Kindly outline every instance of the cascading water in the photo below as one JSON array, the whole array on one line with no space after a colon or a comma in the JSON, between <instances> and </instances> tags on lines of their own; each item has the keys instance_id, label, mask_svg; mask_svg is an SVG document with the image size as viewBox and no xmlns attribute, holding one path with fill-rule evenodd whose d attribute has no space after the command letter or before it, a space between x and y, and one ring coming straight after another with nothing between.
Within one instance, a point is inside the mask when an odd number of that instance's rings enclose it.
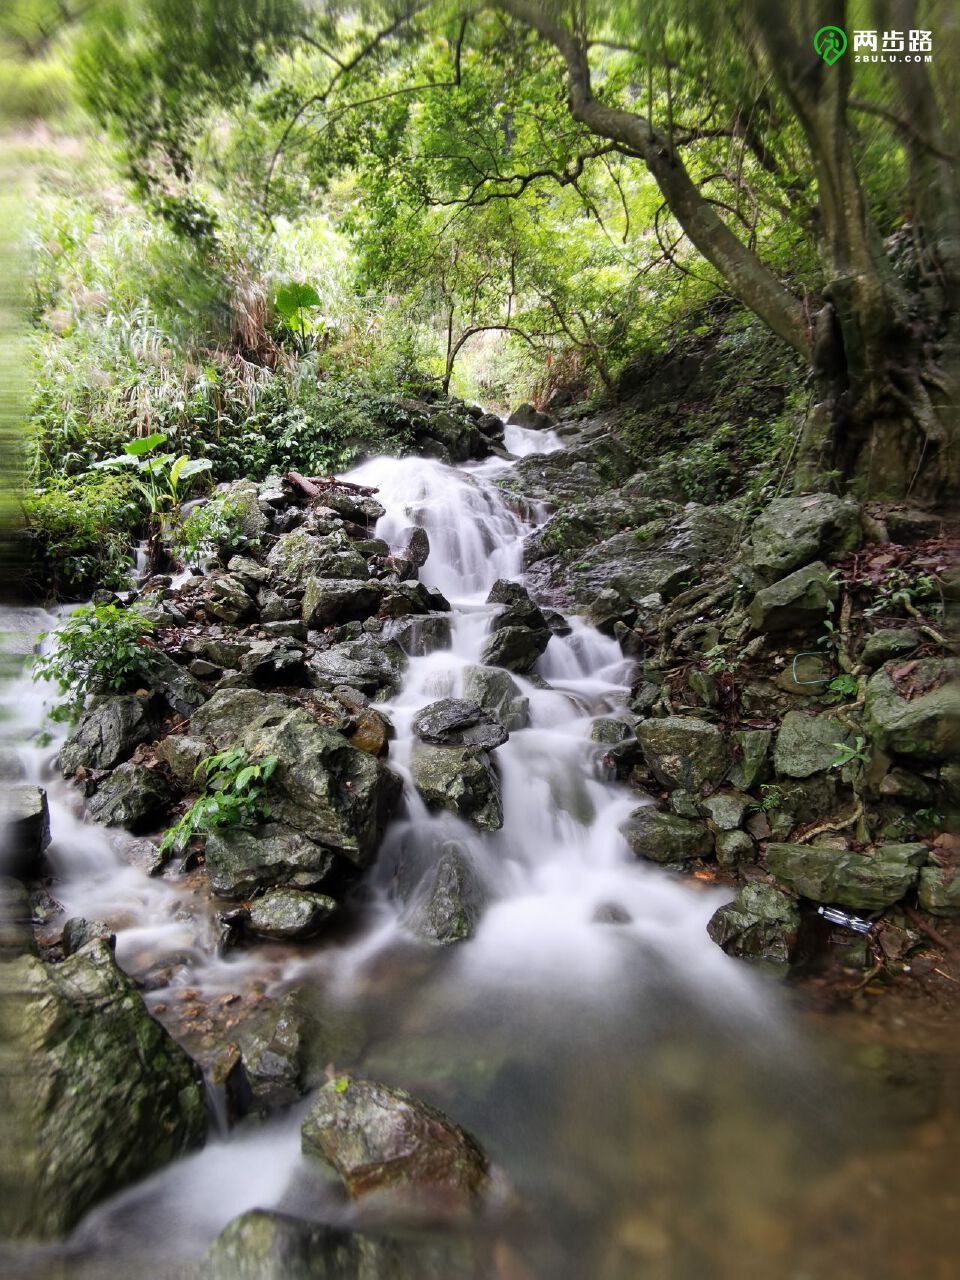
<instances>
[{"instance_id":1,"label":"cascading water","mask_svg":"<svg viewBox=\"0 0 960 1280\"><path fill-rule=\"evenodd\" d=\"M343 940L298 950L266 946L218 957L211 907L195 876L149 879L125 863L106 832L78 817L79 797L55 777L51 746L20 750L25 769L50 789L56 893L66 912L105 920L117 929L120 962L137 974L174 957L167 983L152 983L146 999L160 1014L179 986L208 999L255 984L264 990L313 989L355 1024L353 1069L411 1088L473 1127L526 1206L501 1229L522 1250L525 1268L497 1275L593 1277L743 1275L750 1247L777 1272L776 1251L755 1245L818 1152L805 1130L815 1104L780 1005L751 971L724 956L708 939L704 925L724 895L633 860L617 828L638 798L607 779L589 725L622 703L630 673L615 643L574 618L569 636L553 635L532 679L516 678L530 709L529 722L495 752L505 810L502 830L484 835L448 813L429 813L410 782L411 723L416 712L439 697L461 695L465 668L476 663L495 608L482 603L496 578L521 578L522 541L532 526L512 509L495 483L510 464L496 460L459 470L432 460L381 458L359 467L349 479L375 488L386 510L376 534L397 546L411 524L426 528L432 549L421 577L448 595L453 607L450 648L411 658L402 689L384 708L396 728L389 764L405 779L405 813L391 825L367 886L359 927ZM158 1276L198 1254L231 1217L250 1207L285 1207L330 1222L343 1212L309 1178L297 1144L298 1113L212 1140L206 1148L92 1212L65 1248L19 1259L25 1276ZM451 844L463 852L484 888L484 906L474 938L451 949L429 948L409 932L409 908L394 893L394 872L405 857L427 867ZM41 721L41 696L25 679L10 690L19 715L5 725L8 739L31 738ZM555 436L515 428L508 443L516 454L559 447ZM21 631L49 621L30 616Z\"/></svg>"}]
</instances>

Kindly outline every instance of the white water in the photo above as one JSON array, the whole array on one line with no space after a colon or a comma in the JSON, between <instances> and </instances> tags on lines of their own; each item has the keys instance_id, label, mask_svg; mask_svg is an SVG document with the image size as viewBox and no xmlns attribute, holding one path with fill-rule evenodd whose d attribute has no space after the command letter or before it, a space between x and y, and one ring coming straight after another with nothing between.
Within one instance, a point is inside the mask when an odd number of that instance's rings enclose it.
<instances>
[{"instance_id":1,"label":"white water","mask_svg":"<svg viewBox=\"0 0 960 1280\"><path fill-rule=\"evenodd\" d=\"M617 829L638 798L603 776L600 747L588 737L593 717L615 713L625 694L630 672L615 643L574 618L570 636L553 637L536 670L550 688L516 677L530 704L530 722L494 754L503 783L503 831L483 835L449 814L429 814L409 782L410 723L418 710L440 697L460 694L464 667L477 661L495 609L482 603L497 577L520 578L522 542L531 527L508 507L494 481L510 464L494 461L460 470L427 459L369 461L348 478L375 487L386 510L376 533L396 546L414 523L427 529L432 549L421 578L444 592L453 604L452 647L411 660L402 690L385 708L396 729L389 764L405 778L405 813L391 825L371 881L364 927L347 942L297 951L263 947L218 958L211 904L196 883L174 873L153 881L124 863L110 834L80 816L78 797L56 775L53 745L35 746L44 693L25 678L11 685L6 737L19 743L27 774L49 788L53 824L54 895L68 915L103 919L117 930L120 963L137 974L173 952L179 959L173 982L214 997L257 980L273 991L298 983L318 985L345 1007L368 1002L386 962L403 966L413 947L429 968L429 978L390 986L379 1009L381 1045L409 1045L409 1036L476 1036L479 1050L506 1034L520 1054L546 1060L554 1043L601 1019L613 1054L620 1051L613 1031L626 1020L663 1019L662 1000L693 1027L732 1022L754 1037L772 1034L768 992L746 968L726 958L704 933L708 917L730 893L702 888L634 860ZM163 1243L138 1237L133 1209L174 1222L184 1251L196 1253L231 1217L249 1207L279 1204L303 1174L294 1126L282 1119L246 1137L214 1138L205 1150L100 1208L77 1235L77 1247L108 1250L112 1257L156 1256ZM465 850L487 889L487 901L475 938L443 954L415 942L390 884L390 870L409 847L430 861L451 840ZM515 429L507 441L514 454L556 447L555 437ZM629 923L598 924L594 912L611 903L625 910ZM147 997L153 1007L169 998L161 987ZM573 1043L574 1055L596 1046Z\"/></svg>"}]
</instances>

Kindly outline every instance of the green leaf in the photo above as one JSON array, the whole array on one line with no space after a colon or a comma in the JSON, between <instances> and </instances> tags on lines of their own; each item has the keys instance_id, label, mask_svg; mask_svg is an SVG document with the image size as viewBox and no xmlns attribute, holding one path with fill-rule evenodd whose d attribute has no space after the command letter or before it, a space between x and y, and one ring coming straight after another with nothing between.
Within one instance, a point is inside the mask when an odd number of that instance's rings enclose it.
<instances>
[{"instance_id":1,"label":"green leaf","mask_svg":"<svg viewBox=\"0 0 960 1280\"><path fill-rule=\"evenodd\" d=\"M131 456L136 457L146 454L165 442L167 438L165 434L155 433L147 437L133 440L122 446L125 453Z\"/></svg>"},{"instance_id":2,"label":"green leaf","mask_svg":"<svg viewBox=\"0 0 960 1280\"><path fill-rule=\"evenodd\" d=\"M321 300L316 290L309 285L294 282L279 287L275 296L275 305L277 310L288 324L294 321L300 311L310 310L322 306Z\"/></svg>"},{"instance_id":3,"label":"green leaf","mask_svg":"<svg viewBox=\"0 0 960 1280\"><path fill-rule=\"evenodd\" d=\"M184 464L179 468L178 477L184 481L195 475L212 469L212 461L208 459L193 459L191 460L184 460ZM177 480L174 476L174 484Z\"/></svg>"}]
</instances>

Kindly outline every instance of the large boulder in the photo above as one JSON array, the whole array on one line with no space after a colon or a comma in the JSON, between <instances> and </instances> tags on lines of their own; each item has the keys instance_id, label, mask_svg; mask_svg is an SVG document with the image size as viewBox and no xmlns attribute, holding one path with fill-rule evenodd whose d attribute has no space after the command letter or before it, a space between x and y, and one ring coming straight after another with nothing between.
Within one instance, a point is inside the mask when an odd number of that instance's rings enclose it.
<instances>
[{"instance_id":1,"label":"large boulder","mask_svg":"<svg viewBox=\"0 0 960 1280\"><path fill-rule=\"evenodd\" d=\"M526 727L529 721L529 699L521 693L519 687L508 672L501 668L472 665L464 669L462 686L464 698L476 703L494 714L508 732Z\"/></svg>"},{"instance_id":2,"label":"large boulder","mask_svg":"<svg viewBox=\"0 0 960 1280\"><path fill-rule=\"evenodd\" d=\"M784 716L777 738L774 754L774 766L778 775L796 778L803 778L828 769L834 764L841 747L851 742L851 733L835 717L828 714L810 716L793 709Z\"/></svg>"},{"instance_id":3,"label":"large boulder","mask_svg":"<svg viewBox=\"0 0 960 1280\"><path fill-rule=\"evenodd\" d=\"M813 561L849 552L861 544L860 505L848 497L842 498L827 492L809 495L795 495L774 499L755 521L752 530L752 560L754 568L764 581L772 582Z\"/></svg>"},{"instance_id":4,"label":"large boulder","mask_svg":"<svg viewBox=\"0 0 960 1280\"><path fill-rule=\"evenodd\" d=\"M305 708L289 699L242 690L217 693L191 721L190 736L204 738L219 750L236 744L253 757L277 756L278 764L270 783L269 803L272 819L306 836L310 841L365 868L375 855L384 826L402 790L400 780L369 753L354 748L342 735L320 722ZM242 725L237 722L243 712L248 717Z\"/></svg>"},{"instance_id":5,"label":"large boulder","mask_svg":"<svg viewBox=\"0 0 960 1280\"><path fill-rule=\"evenodd\" d=\"M657 810L655 806L649 805L636 809L621 826L620 830L634 854L638 857L667 866L678 866L711 855L714 845L713 836L704 823Z\"/></svg>"},{"instance_id":6,"label":"large boulder","mask_svg":"<svg viewBox=\"0 0 960 1280\"><path fill-rule=\"evenodd\" d=\"M286 885L301 889L315 889L338 879L340 867L338 856L299 831L274 823L266 823L256 828L224 828L210 833L206 841L205 863L210 885L215 894L235 898L247 898L257 891L276 885Z\"/></svg>"},{"instance_id":7,"label":"large boulder","mask_svg":"<svg viewBox=\"0 0 960 1280\"><path fill-rule=\"evenodd\" d=\"M484 644L480 654L481 663L488 666L500 667L518 673L528 673L547 647L552 634L545 628L535 630L527 626L505 626L494 631Z\"/></svg>"},{"instance_id":8,"label":"large boulder","mask_svg":"<svg viewBox=\"0 0 960 1280\"><path fill-rule=\"evenodd\" d=\"M5 1192L0 1199L0 1233L48 1240L64 1234L98 1201L158 1169L203 1140L206 1129L205 1095L200 1071L146 1009L132 981L118 968L109 945L98 939L58 965L46 965L29 955L4 966L4 990L0 1010L3 1069L0 1073L4 1140L0 1152Z\"/></svg>"},{"instance_id":9,"label":"large boulder","mask_svg":"<svg viewBox=\"0 0 960 1280\"><path fill-rule=\"evenodd\" d=\"M102 784L86 804L92 818L109 826L122 826L134 831L146 829L155 824L164 815L171 798L169 787L160 770L128 761L118 766Z\"/></svg>"},{"instance_id":10,"label":"large boulder","mask_svg":"<svg viewBox=\"0 0 960 1280\"><path fill-rule=\"evenodd\" d=\"M365 579L368 575L367 562L361 553L339 532L322 537L315 536L307 528L299 527L277 538L267 557L267 568L274 577L288 583L304 585L311 576L325 579Z\"/></svg>"},{"instance_id":11,"label":"large boulder","mask_svg":"<svg viewBox=\"0 0 960 1280\"><path fill-rule=\"evenodd\" d=\"M378 612L383 596L383 585L377 581L366 579L339 579L310 576L306 581L302 604L302 619L308 627L320 629L334 624L339 625L351 621L362 621Z\"/></svg>"},{"instance_id":12,"label":"large boulder","mask_svg":"<svg viewBox=\"0 0 960 1280\"><path fill-rule=\"evenodd\" d=\"M154 725L144 698L134 695L97 697L82 714L58 755L64 774L73 774L81 767L95 770L110 769L129 757L138 745L150 739L154 732Z\"/></svg>"},{"instance_id":13,"label":"large boulder","mask_svg":"<svg viewBox=\"0 0 960 1280\"><path fill-rule=\"evenodd\" d=\"M911 665L898 681L895 677L895 668L885 667L873 675L867 684L864 714L865 728L872 741L885 751L923 761L947 761L960 755L960 684L957 679L957 662L937 659L925 659Z\"/></svg>"},{"instance_id":14,"label":"large boulder","mask_svg":"<svg viewBox=\"0 0 960 1280\"><path fill-rule=\"evenodd\" d=\"M758 592L753 599L750 610L751 626L755 632L803 631L821 625L838 595L838 588L824 562L816 562L797 570Z\"/></svg>"},{"instance_id":15,"label":"large boulder","mask_svg":"<svg viewBox=\"0 0 960 1280\"><path fill-rule=\"evenodd\" d=\"M371 1081L340 1077L322 1086L302 1125L302 1151L334 1170L354 1199L378 1192L407 1201L436 1201L449 1208L468 1207L477 1202L489 1184L489 1163L473 1137L438 1111L403 1090Z\"/></svg>"},{"instance_id":16,"label":"large boulder","mask_svg":"<svg viewBox=\"0 0 960 1280\"><path fill-rule=\"evenodd\" d=\"M499 780L487 752L477 748L440 746L417 742L412 750L410 765L415 787L429 808L449 810L483 830L498 830L504 823Z\"/></svg>"},{"instance_id":17,"label":"large boulder","mask_svg":"<svg viewBox=\"0 0 960 1280\"><path fill-rule=\"evenodd\" d=\"M5 783L0 790L0 870L5 874L29 878L38 877L42 871L42 856L50 842L51 836L46 790L28 783Z\"/></svg>"},{"instance_id":18,"label":"large boulder","mask_svg":"<svg viewBox=\"0 0 960 1280\"><path fill-rule=\"evenodd\" d=\"M796 893L819 903L834 903L849 907L872 910L888 907L901 898L917 883L919 866L926 860L929 851L923 844L891 844L882 846L871 853L854 853L836 849L797 844L769 842L766 849L766 862L769 870L778 880Z\"/></svg>"},{"instance_id":19,"label":"large boulder","mask_svg":"<svg viewBox=\"0 0 960 1280\"><path fill-rule=\"evenodd\" d=\"M707 925L708 934L728 955L781 968L789 964L800 926L800 915L795 900L775 887L757 880L744 885L733 902L718 908Z\"/></svg>"},{"instance_id":20,"label":"large boulder","mask_svg":"<svg viewBox=\"0 0 960 1280\"><path fill-rule=\"evenodd\" d=\"M638 725L637 734L646 763L660 783L667 787L679 787L691 792L700 792L705 784L718 785L729 766L729 755L723 735L716 726L697 718L672 716L657 720L649 719Z\"/></svg>"},{"instance_id":21,"label":"large boulder","mask_svg":"<svg viewBox=\"0 0 960 1280\"><path fill-rule=\"evenodd\" d=\"M309 665L312 680L318 688L333 689L340 685L346 685L371 696L396 692L400 686L406 658L399 646L392 642L381 643L368 634L357 639L340 643L315 655Z\"/></svg>"},{"instance_id":22,"label":"large boulder","mask_svg":"<svg viewBox=\"0 0 960 1280\"><path fill-rule=\"evenodd\" d=\"M507 425L513 425L528 429L543 430L550 428L553 424L553 420L549 415L538 410L530 402L524 402L512 411L507 420Z\"/></svg>"},{"instance_id":23,"label":"large boulder","mask_svg":"<svg viewBox=\"0 0 960 1280\"><path fill-rule=\"evenodd\" d=\"M412 727L415 736L422 741L436 745L474 747L489 751L503 744L510 735L493 713L485 710L476 703L463 699L445 698L426 707L413 718Z\"/></svg>"},{"instance_id":24,"label":"large boulder","mask_svg":"<svg viewBox=\"0 0 960 1280\"><path fill-rule=\"evenodd\" d=\"M179 665L167 654L159 650L150 650L140 669L139 677L150 691L160 696L172 712L179 716L188 716L206 700L207 695L201 684L185 669Z\"/></svg>"}]
</instances>

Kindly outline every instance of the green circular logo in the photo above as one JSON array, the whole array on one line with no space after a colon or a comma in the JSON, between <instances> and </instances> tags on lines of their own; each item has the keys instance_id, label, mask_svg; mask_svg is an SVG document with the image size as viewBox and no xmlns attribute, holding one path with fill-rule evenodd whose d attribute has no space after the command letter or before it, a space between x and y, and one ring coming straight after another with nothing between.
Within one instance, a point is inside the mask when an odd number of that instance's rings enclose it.
<instances>
[{"instance_id":1,"label":"green circular logo","mask_svg":"<svg viewBox=\"0 0 960 1280\"><path fill-rule=\"evenodd\" d=\"M835 26L824 26L817 31L813 40L814 47L816 51L828 65L833 65L842 55L847 47L847 38L843 29Z\"/></svg>"}]
</instances>

